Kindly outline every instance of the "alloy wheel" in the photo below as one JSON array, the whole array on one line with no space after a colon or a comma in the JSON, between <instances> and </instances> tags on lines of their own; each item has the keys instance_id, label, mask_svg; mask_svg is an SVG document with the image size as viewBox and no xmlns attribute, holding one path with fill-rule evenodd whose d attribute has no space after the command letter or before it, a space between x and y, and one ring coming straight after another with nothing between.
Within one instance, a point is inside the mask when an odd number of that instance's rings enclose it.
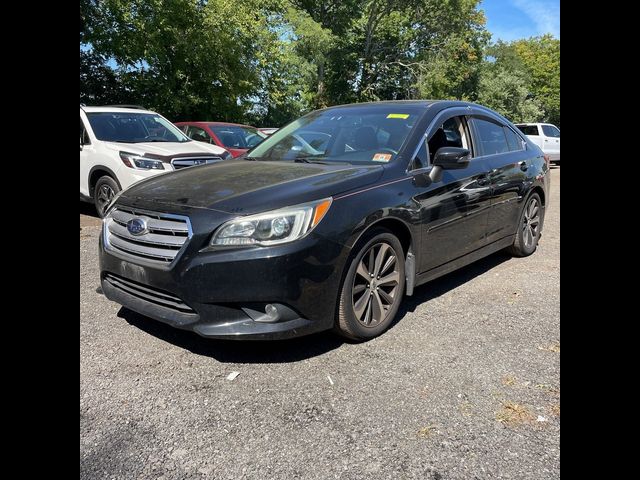
<instances>
[{"instance_id":1,"label":"alloy wheel","mask_svg":"<svg viewBox=\"0 0 640 480\"><path fill-rule=\"evenodd\" d=\"M97 193L97 201L100 215L102 215L115 194L114 190L108 184L104 184L100 186L100 187Z\"/></svg>"},{"instance_id":2,"label":"alloy wheel","mask_svg":"<svg viewBox=\"0 0 640 480\"><path fill-rule=\"evenodd\" d=\"M540 226L540 210L537 198L532 198L529 202L524 211L522 228L523 232L523 241L525 248L530 249L534 244L538 235Z\"/></svg>"},{"instance_id":3,"label":"alloy wheel","mask_svg":"<svg viewBox=\"0 0 640 480\"><path fill-rule=\"evenodd\" d=\"M357 268L352 287L352 304L356 319L363 325L367 327L375 327L385 320L390 310L398 299L398 293L400 282L399 266L395 249L387 243L380 242L371 246L362 257Z\"/></svg>"}]
</instances>

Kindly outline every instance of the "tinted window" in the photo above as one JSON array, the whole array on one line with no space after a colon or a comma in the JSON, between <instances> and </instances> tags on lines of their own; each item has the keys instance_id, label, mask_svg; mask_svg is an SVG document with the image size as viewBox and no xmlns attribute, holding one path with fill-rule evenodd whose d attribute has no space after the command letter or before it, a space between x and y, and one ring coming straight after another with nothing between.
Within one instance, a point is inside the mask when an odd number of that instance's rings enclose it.
<instances>
[{"instance_id":1,"label":"tinted window","mask_svg":"<svg viewBox=\"0 0 640 480\"><path fill-rule=\"evenodd\" d=\"M538 131L538 127L535 125L517 125L517 128L526 135L539 135Z\"/></svg>"},{"instance_id":2,"label":"tinted window","mask_svg":"<svg viewBox=\"0 0 640 480\"><path fill-rule=\"evenodd\" d=\"M523 149L522 140L515 132L508 127L504 127L504 129L510 151L517 151Z\"/></svg>"},{"instance_id":3,"label":"tinted window","mask_svg":"<svg viewBox=\"0 0 640 480\"><path fill-rule=\"evenodd\" d=\"M545 135L545 136L550 137L559 138L560 136L560 132L557 128L557 127L550 125L542 125L542 129Z\"/></svg>"},{"instance_id":4,"label":"tinted window","mask_svg":"<svg viewBox=\"0 0 640 480\"><path fill-rule=\"evenodd\" d=\"M504 130L502 126L492 122L477 118L474 120L476 125L483 155L491 155L510 151L508 146Z\"/></svg>"}]
</instances>

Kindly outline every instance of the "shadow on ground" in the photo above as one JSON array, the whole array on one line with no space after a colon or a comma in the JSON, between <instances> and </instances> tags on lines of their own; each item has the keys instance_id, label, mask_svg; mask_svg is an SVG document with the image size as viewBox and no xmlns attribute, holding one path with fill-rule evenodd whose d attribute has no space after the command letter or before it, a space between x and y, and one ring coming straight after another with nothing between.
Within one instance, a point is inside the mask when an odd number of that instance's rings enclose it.
<instances>
[{"instance_id":1,"label":"shadow on ground","mask_svg":"<svg viewBox=\"0 0 640 480\"><path fill-rule=\"evenodd\" d=\"M80 201L80 214L89 216L94 217L99 219L100 217L98 215L94 205L91 203Z\"/></svg>"},{"instance_id":2,"label":"shadow on ground","mask_svg":"<svg viewBox=\"0 0 640 480\"><path fill-rule=\"evenodd\" d=\"M194 333L177 329L139 314L123 307L118 311L118 316L134 326L160 339L199 355L203 355L224 363L282 363L295 362L324 354L342 345L346 340L329 331L294 339L271 341L239 341L208 339L201 337ZM409 313L415 311L417 306L440 296L512 258L505 253L499 252L415 289L413 297L405 297L391 329Z\"/></svg>"}]
</instances>

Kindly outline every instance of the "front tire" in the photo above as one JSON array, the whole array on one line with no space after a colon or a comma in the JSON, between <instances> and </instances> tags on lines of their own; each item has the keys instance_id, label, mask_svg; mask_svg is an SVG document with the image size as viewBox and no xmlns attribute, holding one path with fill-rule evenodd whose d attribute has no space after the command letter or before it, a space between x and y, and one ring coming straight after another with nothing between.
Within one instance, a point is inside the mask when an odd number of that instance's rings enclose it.
<instances>
[{"instance_id":1,"label":"front tire","mask_svg":"<svg viewBox=\"0 0 640 480\"><path fill-rule=\"evenodd\" d=\"M521 213L515 238L513 245L507 249L510 254L519 257L523 257L528 256L535 252L541 235L543 220L543 209L541 200L538 193L533 193L528 199Z\"/></svg>"},{"instance_id":2,"label":"front tire","mask_svg":"<svg viewBox=\"0 0 640 480\"><path fill-rule=\"evenodd\" d=\"M389 230L377 229L369 234L363 241L359 242L361 246L352 259L344 279L340 295L335 328L340 335L358 341L371 339L383 333L392 323L397 313L404 293L405 283L405 261L403 248L399 240Z\"/></svg>"},{"instance_id":3,"label":"front tire","mask_svg":"<svg viewBox=\"0 0 640 480\"><path fill-rule=\"evenodd\" d=\"M99 178L95 185L93 198L96 210L100 218L104 218L106 208L109 204L114 196L120 191L120 189L117 183L114 179L108 176L104 176Z\"/></svg>"}]
</instances>

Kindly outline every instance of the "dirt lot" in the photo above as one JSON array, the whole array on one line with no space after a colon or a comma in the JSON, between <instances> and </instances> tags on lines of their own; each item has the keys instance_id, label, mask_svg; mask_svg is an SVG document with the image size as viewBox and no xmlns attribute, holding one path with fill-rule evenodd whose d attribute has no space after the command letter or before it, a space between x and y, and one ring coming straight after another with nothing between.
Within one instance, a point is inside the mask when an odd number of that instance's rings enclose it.
<instances>
[{"instance_id":1,"label":"dirt lot","mask_svg":"<svg viewBox=\"0 0 640 480\"><path fill-rule=\"evenodd\" d=\"M238 343L206 340L188 332L179 331L121 308L99 294L97 247L100 223L90 207L81 207L80 256L81 478L86 479L392 479L559 479L559 218L560 168L552 168L552 191L543 236L537 253L521 260L499 253L417 289L414 296L405 299L397 324L382 336L365 344L348 344L329 333L278 343ZM240 372L235 381L225 379L232 372Z\"/></svg>"}]
</instances>

